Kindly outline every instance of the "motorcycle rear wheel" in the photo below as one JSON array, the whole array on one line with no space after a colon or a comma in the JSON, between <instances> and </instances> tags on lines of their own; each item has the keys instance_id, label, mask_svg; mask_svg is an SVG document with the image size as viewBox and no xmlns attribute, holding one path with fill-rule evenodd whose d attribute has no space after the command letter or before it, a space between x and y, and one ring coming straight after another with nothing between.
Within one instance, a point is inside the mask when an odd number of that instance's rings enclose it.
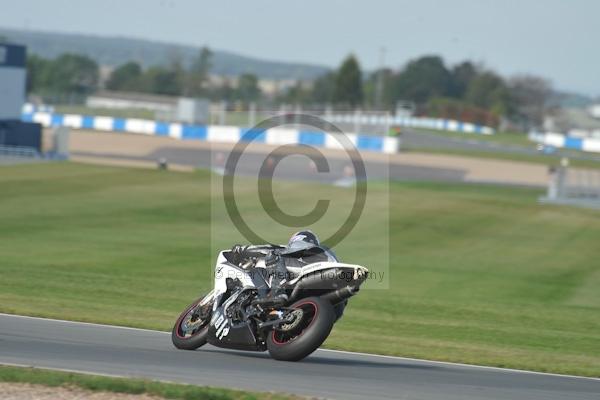
<instances>
[{"instance_id":1,"label":"motorcycle rear wheel","mask_svg":"<svg viewBox=\"0 0 600 400\"><path fill-rule=\"evenodd\" d=\"M296 318L287 325L279 329L273 329L267 337L267 348L272 358L282 361L299 361L311 354L324 342L329 335L336 320L336 315L333 307L330 302L317 297L310 297L296 302L289 308L300 310L295 314Z\"/></svg>"}]
</instances>

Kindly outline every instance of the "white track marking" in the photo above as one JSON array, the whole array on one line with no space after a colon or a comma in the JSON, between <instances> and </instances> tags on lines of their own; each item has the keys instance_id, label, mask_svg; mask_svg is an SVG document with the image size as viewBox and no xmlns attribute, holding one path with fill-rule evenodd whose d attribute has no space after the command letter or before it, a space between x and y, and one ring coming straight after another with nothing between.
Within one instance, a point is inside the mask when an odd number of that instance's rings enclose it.
<instances>
[{"instance_id":1,"label":"white track marking","mask_svg":"<svg viewBox=\"0 0 600 400\"><path fill-rule=\"evenodd\" d=\"M563 374L543 372L499 367L477 365L475 364L468 364L452 362L421 359L407 357L397 356L382 355L366 353L326 349L319 349L319 351L329 352L333 352L351 355L384 358L417 362L421 363L453 366L480 369L493 370L503 372L521 373L557 377L570 378L574 378L587 380L600 381L600 378L582 376Z\"/></svg>"},{"instance_id":2,"label":"white track marking","mask_svg":"<svg viewBox=\"0 0 600 400\"><path fill-rule=\"evenodd\" d=\"M24 319L42 320L74 325L80 325L102 327L119 329L136 331L140 331L154 333L167 334L171 334L168 332L148 329L129 327L117 325L102 324L96 323L64 320L49 318L27 316L12 314L0 313L0 316L12 317Z\"/></svg>"},{"instance_id":3,"label":"white track marking","mask_svg":"<svg viewBox=\"0 0 600 400\"><path fill-rule=\"evenodd\" d=\"M89 376L99 376L111 378L127 379L131 379L148 380L148 378L143 376L114 374L98 372L91 372L71 369L54 367L41 367L33 365L28 364L12 363L8 363L0 361L0 366L28 368L39 370L55 371L68 373L72 373L84 375ZM182 385L186 386L190 384L187 384L168 380L152 378L151 381L173 384Z\"/></svg>"},{"instance_id":4,"label":"white track marking","mask_svg":"<svg viewBox=\"0 0 600 400\"><path fill-rule=\"evenodd\" d=\"M329 352L356 356L365 357L372 357L423 363L481 369L492 370L503 372L530 374L557 377L583 379L587 380L600 381L600 378L543 372L506 368L459 363L421 359L407 357L383 355L348 351L325 349L318 349L318 352ZM72 325L80 325L137 331L169 335L169 332L146 329L104 324L63 320L57 319L27 316L12 314L0 313L0 316L27 319L50 321ZM79 372L75 370L63 370L67 372ZM118 374L114 377L121 377ZM0 363L8 366L9 364ZM112 376L107 373L106 376Z\"/></svg>"},{"instance_id":5,"label":"white track marking","mask_svg":"<svg viewBox=\"0 0 600 400\"><path fill-rule=\"evenodd\" d=\"M51 367L41 367L34 365L30 364L18 363L14 363L4 362L0 361L0 365L9 367L13 367L30 368L40 370L50 370L71 373L75 373L85 375L101 376L113 378L120 378L139 379L132 375L133 376L120 375L116 374L89 372L71 369ZM142 377L138 378L141 379L145 379Z\"/></svg>"}]
</instances>

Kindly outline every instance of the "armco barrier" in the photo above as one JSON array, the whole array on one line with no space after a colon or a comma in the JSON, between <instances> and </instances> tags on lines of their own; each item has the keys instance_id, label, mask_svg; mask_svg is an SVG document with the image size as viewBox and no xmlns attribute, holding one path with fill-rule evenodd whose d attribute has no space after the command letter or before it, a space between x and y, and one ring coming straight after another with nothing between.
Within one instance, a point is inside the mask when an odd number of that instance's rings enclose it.
<instances>
[{"instance_id":1,"label":"armco barrier","mask_svg":"<svg viewBox=\"0 0 600 400\"><path fill-rule=\"evenodd\" d=\"M545 133L531 132L529 135L529 139L535 142L548 146L559 148L565 148L579 150L587 152L593 152L600 153L600 139L590 138L584 138L574 137L558 133L549 132Z\"/></svg>"},{"instance_id":2,"label":"armco barrier","mask_svg":"<svg viewBox=\"0 0 600 400\"><path fill-rule=\"evenodd\" d=\"M55 127L64 126L76 129L84 129L114 132L121 132L170 137L183 140L198 140L210 142L233 143L240 141L247 129L233 126L199 125L190 125L139 119L125 119L109 117L66 114L57 114L46 112L23 113L22 121L36 122L41 124L45 127ZM303 144L319 147L337 149L343 148L341 143L335 138L335 134L327 134L323 132L281 128L273 128L258 136L254 141L272 145ZM399 151L400 139L396 137L386 137L356 134L346 134L348 138L357 149L363 151L370 151L391 154Z\"/></svg>"}]
</instances>

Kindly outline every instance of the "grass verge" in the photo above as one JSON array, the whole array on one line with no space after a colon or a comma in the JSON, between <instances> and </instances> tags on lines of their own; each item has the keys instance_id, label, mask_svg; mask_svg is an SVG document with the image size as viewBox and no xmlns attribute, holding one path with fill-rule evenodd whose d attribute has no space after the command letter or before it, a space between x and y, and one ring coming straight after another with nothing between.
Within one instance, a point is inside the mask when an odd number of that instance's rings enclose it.
<instances>
[{"instance_id":1,"label":"grass verge","mask_svg":"<svg viewBox=\"0 0 600 400\"><path fill-rule=\"evenodd\" d=\"M524 162L537 164L541 164L549 166L559 166L562 158L561 156L538 154L540 155L533 155L504 152L480 151L472 150L450 149L418 147L405 147L402 151L435 154L444 154L478 158L514 161ZM600 169L600 162L592 160L569 158L569 165L573 167L589 169Z\"/></svg>"},{"instance_id":2,"label":"grass verge","mask_svg":"<svg viewBox=\"0 0 600 400\"><path fill-rule=\"evenodd\" d=\"M492 135L485 135L473 133L465 133L440 130L434 130L419 128L411 128L416 132L420 132L441 137L465 140L474 140L484 142L495 143L509 145L517 145L527 147L535 147L535 143L529 140L526 133L518 132L497 132Z\"/></svg>"},{"instance_id":3,"label":"grass verge","mask_svg":"<svg viewBox=\"0 0 600 400\"><path fill-rule=\"evenodd\" d=\"M137 379L121 378L66 372L35 368L27 368L4 366L0 366L0 382L23 383L34 384L55 387L77 387L88 391L133 394L147 394L167 399L196 400L252 400L256 399L273 400L289 400L300 399L300 397L271 393L264 393L241 391L228 389L196 386Z\"/></svg>"},{"instance_id":4,"label":"grass verge","mask_svg":"<svg viewBox=\"0 0 600 400\"><path fill-rule=\"evenodd\" d=\"M329 348L579 375L600 376L600 246L600 215L598 211L537 204L540 190L482 185L426 183L394 183L389 188L371 184L368 196L391 207L374 208L336 249L342 260L368 266L371 270L385 272L389 288L364 290L352 300L343 319L337 325L324 346ZM210 288L215 248L226 248L240 240L230 222L210 214L215 199L208 172L194 174L61 163L0 167L0 312L166 330L170 329L177 315L193 299ZM311 210L315 198L331 198L352 203L347 189L312 184L283 182L276 194L281 208L287 212ZM251 183L241 179L238 206L255 226L272 226L274 237L286 238L292 228L276 228L251 192ZM378 227L389 222L389 235L381 235Z\"/></svg>"}]
</instances>

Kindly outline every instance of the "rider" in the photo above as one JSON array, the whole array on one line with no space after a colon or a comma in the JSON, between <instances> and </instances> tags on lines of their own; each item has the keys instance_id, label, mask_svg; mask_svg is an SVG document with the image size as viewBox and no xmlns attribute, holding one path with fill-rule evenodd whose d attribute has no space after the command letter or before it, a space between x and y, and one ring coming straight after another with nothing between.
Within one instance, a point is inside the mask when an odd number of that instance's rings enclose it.
<instances>
[{"instance_id":1,"label":"rider","mask_svg":"<svg viewBox=\"0 0 600 400\"><path fill-rule=\"evenodd\" d=\"M253 303L258 305L275 307L285 304L288 300L288 296L282 286L286 282L289 277L289 273L286 264L285 258L292 259L291 257L286 257L312 248L316 248L320 247L320 242L316 234L309 230L304 230L296 233L291 237L285 249L278 251L272 251L265 259L265 265L270 282L270 291L266 296L256 299Z\"/></svg>"}]
</instances>

